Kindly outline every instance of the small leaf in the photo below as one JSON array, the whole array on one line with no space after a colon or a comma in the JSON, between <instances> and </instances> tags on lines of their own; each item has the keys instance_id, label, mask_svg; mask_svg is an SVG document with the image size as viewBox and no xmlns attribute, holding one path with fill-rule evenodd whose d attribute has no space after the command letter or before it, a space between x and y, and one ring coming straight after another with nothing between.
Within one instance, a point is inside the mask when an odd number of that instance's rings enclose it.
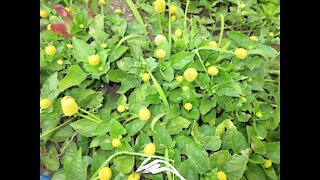
<instances>
[{"instance_id":1,"label":"small leaf","mask_svg":"<svg viewBox=\"0 0 320 180\"><path fill-rule=\"evenodd\" d=\"M194 60L194 58L195 54L191 52L179 52L170 57L169 61L172 61L172 67L175 69L179 70L183 69L186 65Z\"/></svg>"},{"instance_id":2,"label":"small leaf","mask_svg":"<svg viewBox=\"0 0 320 180\"><path fill-rule=\"evenodd\" d=\"M191 123L190 121L180 116L178 117L177 117L171 120L170 121L167 126L167 129L170 135L179 134L182 130L184 128L188 128Z\"/></svg>"},{"instance_id":3,"label":"small leaf","mask_svg":"<svg viewBox=\"0 0 320 180\"><path fill-rule=\"evenodd\" d=\"M91 137L93 136L93 132L94 132L98 125L98 123L90 121L90 120L85 119L81 119L74 122L69 125L73 127L72 128L80 134L86 137Z\"/></svg>"},{"instance_id":4,"label":"small leaf","mask_svg":"<svg viewBox=\"0 0 320 180\"><path fill-rule=\"evenodd\" d=\"M59 82L59 88L62 92L63 91L73 86L79 85L79 84L85 80L87 76L85 72L82 70L80 66L76 65L73 65L69 67L67 75Z\"/></svg>"},{"instance_id":5,"label":"small leaf","mask_svg":"<svg viewBox=\"0 0 320 180\"><path fill-rule=\"evenodd\" d=\"M111 119L111 121L109 123L110 134L111 138L118 138L119 135L123 135L126 134L126 130L121 124L121 123L114 119Z\"/></svg>"}]
</instances>

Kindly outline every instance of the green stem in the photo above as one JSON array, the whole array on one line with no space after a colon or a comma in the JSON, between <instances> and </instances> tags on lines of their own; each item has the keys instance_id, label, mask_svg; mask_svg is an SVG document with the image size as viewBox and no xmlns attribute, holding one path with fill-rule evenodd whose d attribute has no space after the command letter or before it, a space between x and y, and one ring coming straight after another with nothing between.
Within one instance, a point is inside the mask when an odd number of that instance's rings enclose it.
<instances>
[{"instance_id":1,"label":"green stem","mask_svg":"<svg viewBox=\"0 0 320 180\"><path fill-rule=\"evenodd\" d=\"M220 15L221 19L221 24L220 35L218 45L219 47L221 43L224 30L224 17L221 13Z\"/></svg>"},{"instance_id":2,"label":"green stem","mask_svg":"<svg viewBox=\"0 0 320 180\"><path fill-rule=\"evenodd\" d=\"M187 0L186 9L185 8L185 13L184 17L185 15L184 26L186 30L186 28L187 14L188 8L190 1L191 0Z\"/></svg>"},{"instance_id":3,"label":"green stem","mask_svg":"<svg viewBox=\"0 0 320 180\"><path fill-rule=\"evenodd\" d=\"M101 122L102 122L102 120L93 114L79 107L79 110L89 115L93 118Z\"/></svg>"},{"instance_id":4,"label":"green stem","mask_svg":"<svg viewBox=\"0 0 320 180\"><path fill-rule=\"evenodd\" d=\"M169 159L159 156L155 156L153 155L151 156L139 153L134 152L120 151L122 152L117 152L110 156L96 171L92 176L90 179L91 180L95 180L97 175L98 174L100 169L104 167L115 157L119 155L125 154L128 155L135 155L144 157L148 157L162 159L167 161L171 161L174 162L173 160Z\"/></svg>"},{"instance_id":5,"label":"green stem","mask_svg":"<svg viewBox=\"0 0 320 180\"><path fill-rule=\"evenodd\" d=\"M60 128L74 120L76 117L74 117L72 118L60 125L48 131L41 135L40 134L40 139L49 134L57 130L57 129L61 129Z\"/></svg>"},{"instance_id":6,"label":"green stem","mask_svg":"<svg viewBox=\"0 0 320 180\"><path fill-rule=\"evenodd\" d=\"M158 16L158 20L160 31L160 32L163 36L163 32L161 22L161 13L159 13Z\"/></svg>"},{"instance_id":7,"label":"green stem","mask_svg":"<svg viewBox=\"0 0 320 180\"><path fill-rule=\"evenodd\" d=\"M104 15L104 9L103 11L104 6L102 4L101 7L101 14Z\"/></svg>"},{"instance_id":8,"label":"green stem","mask_svg":"<svg viewBox=\"0 0 320 180\"><path fill-rule=\"evenodd\" d=\"M79 114L76 115L92 121L99 124L102 122L95 120L97 119L90 118L92 117L86 116L84 115L79 113Z\"/></svg>"},{"instance_id":9,"label":"green stem","mask_svg":"<svg viewBox=\"0 0 320 180\"><path fill-rule=\"evenodd\" d=\"M72 6L72 4L73 0L70 0L70 6Z\"/></svg>"},{"instance_id":10,"label":"green stem","mask_svg":"<svg viewBox=\"0 0 320 180\"><path fill-rule=\"evenodd\" d=\"M172 180L172 172L168 171L166 171L167 176L168 180ZM168 159L169 157L168 152L168 148L166 148L165 151L165 158ZM167 164L166 167L169 167ZM167 160L166 161L169 163Z\"/></svg>"},{"instance_id":11,"label":"green stem","mask_svg":"<svg viewBox=\"0 0 320 180\"><path fill-rule=\"evenodd\" d=\"M64 2L68 8L69 4L67 1L68 0L64 0Z\"/></svg>"},{"instance_id":12,"label":"green stem","mask_svg":"<svg viewBox=\"0 0 320 180\"><path fill-rule=\"evenodd\" d=\"M171 42L172 44L171 33L171 18L170 9L169 10L169 19L168 24L169 22L168 27L168 34L169 32L168 36L170 47L170 49L172 45ZM168 1L169 9L171 5L171 0L168 0Z\"/></svg>"},{"instance_id":13,"label":"green stem","mask_svg":"<svg viewBox=\"0 0 320 180\"><path fill-rule=\"evenodd\" d=\"M123 122L122 125L124 125L130 121L138 117L134 116L133 116Z\"/></svg>"},{"instance_id":14,"label":"green stem","mask_svg":"<svg viewBox=\"0 0 320 180\"><path fill-rule=\"evenodd\" d=\"M204 63L203 65L203 61L198 51L196 50L194 50L195 53L198 57L201 63L201 64L203 67L207 76L209 77L208 73L207 72L207 68L206 70Z\"/></svg>"}]
</instances>

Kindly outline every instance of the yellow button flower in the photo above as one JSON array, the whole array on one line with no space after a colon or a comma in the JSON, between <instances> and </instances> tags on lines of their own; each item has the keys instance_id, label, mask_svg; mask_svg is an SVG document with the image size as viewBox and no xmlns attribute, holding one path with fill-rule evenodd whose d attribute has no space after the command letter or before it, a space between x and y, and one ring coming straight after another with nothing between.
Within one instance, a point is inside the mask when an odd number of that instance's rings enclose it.
<instances>
[{"instance_id":1,"label":"yellow button flower","mask_svg":"<svg viewBox=\"0 0 320 180\"><path fill-rule=\"evenodd\" d=\"M234 53L236 56L237 57L240 59L245 59L247 56L248 55L246 50L242 48L237 48L234 52Z\"/></svg>"},{"instance_id":2,"label":"yellow button flower","mask_svg":"<svg viewBox=\"0 0 320 180\"><path fill-rule=\"evenodd\" d=\"M155 8L156 13L160 13L164 12L166 8L166 4L165 0L157 0L153 3L154 7L154 10Z\"/></svg>"},{"instance_id":3,"label":"yellow button flower","mask_svg":"<svg viewBox=\"0 0 320 180\"><path fill-rule=\"evenodd\" d=\"M144 148L144 154L149 155L154 155L156 150L156 148L155 144L151 143L148 143Z\"/></svg>"},{"instance_id":4,"label":"yellow button flower","mask_svg":"<svg viewBox=\"0 0 320 180\"><path fill-rule=\"evenodd\" d=\"M66 96L61 99L61 105L63 112L65 116L71 116L77 113L78 111L78 106L74 98L70 96Z\"/></svg>"},{"instance_id":5,"label":"yellow button flower","mask_svg":"<svg viewBox=\"0 0 320 180\"><path fill-rule=\"evenodd\" d=\"M112 172L110 168L108 167L103 167L103 168L99 170L99 176L98 174L99 180L110 180L112 176Z\"/></svg>"},{"instance_id":6,"label":"yellow button flower","mask_svg":"<svg viewBox=\"0 0 320 180\"><path fill-rule=\"evenodd\" d=\"M197 70L194 68L189 68L184 72L184 76L185 78L188 82L192 82L197 78L198 74Z\"/></svg>"},{"instance_id":7,"label":"yellow button flower","mask_svg":"<svg viewBox=\"0 0 320 180\"><path fill-rule=\"evenodd\" d=\"M46 109L50 108L52 104L51 100L47 99L43 99L41 100L40 101L40 106L42 109Z\"/></svg>"},{"instance_id":8,"label":"yellow button flower","mask_svg":"<svg viewBox=\"0 0 320 180\"><path fill-rule=\"evenodd\" d=\"M146 121L150 119L151 115L151 113L148 108L142 108L139 112L139 119L143 121Z\"/></svg>"},{"instance_id":9,"label":"yellow button flower","mask_svg":"<svg viewBox=\"0 0 320 180\"><path fill-rule=\"evenodd\" d=\"M218 170L217 175L218 180L227 180L227 176L223 171L219 171Z\"/></svg>"}]
</instances>

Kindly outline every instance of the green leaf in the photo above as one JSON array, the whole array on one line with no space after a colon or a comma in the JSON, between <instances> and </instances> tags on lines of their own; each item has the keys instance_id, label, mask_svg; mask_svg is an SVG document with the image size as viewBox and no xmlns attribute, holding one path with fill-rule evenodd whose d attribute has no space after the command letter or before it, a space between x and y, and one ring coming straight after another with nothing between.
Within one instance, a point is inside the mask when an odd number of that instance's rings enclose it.
<instances>
[{"instance_id":1,"label":"green leaf","mask_svg":"<svg viewBox=\"0 0 320 180\"><path fill-rule=\"evenodd\" d=\"M172 139L169 133L166 128L158 123L158 124L155 125L155 131L153 137L153 141L155 144L158 150L160 149L164 149L168 147L172 143Z\"/></svg>"},{"instance_id":2,"label":"green leaf","mask_svg":"<svg viewBox=\"0 0 320 180\"><path fill-rule=\"evenodd\" d=\"M109 80L115 82L121 82L122 80L123 79L124 79L127 74L127 73L119 69L113 69L115 70L111 70L108 75L109 75Z\"/></svg>"},{"instance_id":3,"label":"green leaf","mask_svg":"<svg viewBox=\"0 0 320 180\"><path fill-rule=\"evenodd\" d=\"M67 140L71 137L74 132L70 126L65 126L57 130L53 133L52 134L50 137L50 141L55 142L62 142Z\"/></svg>"},{"instance_id":4,"label":"green leaf","mask_svg":"<svg viewBox=\"0 0 320 180\"><path fill-rule=\"evenodd\" d=\"M195 81L200 87L202 89L204 89L208 87L210 80L210 79L207 75L203 73L199 73L198 76Z\"/></svg>"},{"instance_id":5,"label":"green leaf","mask_svg":"<svg viewBox=\"0 0 320 180\"><path fill-rule=\"evenodd\" d=\"M87 76L85 72L82 70L80 66L76 65L73 65L69 67L67 75L59 82L59 88L62 92L63 91L73 86L79 85L79 84L85 80Z\"/></svg>"},{"instance_id":6,"label":"green leaf","mask_svg":"<svg viewBox=\"0 0 320 180\"><path fill-rule=\"evenodd\" d=\"M265 159L260 155L251 154L250 157L249 162L255 164L263 164L265 161Z\"/></svg>"},{"instance_id":7,"label":"green leaf","mask_svg":"<svg viewBox=\"0 0 320 180\"><path fill-rule=\"evenodd\" d=\"M94 136L101 135L108 133L110 131L109 126L110 119L109 118L107 119L101 118L103 119L102 123L101 123L98 125L93 133Z\"/></svg>"},{"instance_id":8,"label":"green leaf","mask_svg":"<svg viewBox=\"0 0 320 180\"><path fill-rule=\"evenodd\" d=\"M151 141L148 135L142 131L143 132L140 132L135 141L134 151L137 152L143 151L144 147L146 144L151 142Z\"/></svg>"},{"instance_id":9,"label":"green leaf","mask_svg":"<svg viewBox=\"0 0 320 180\"><path fill-rule=\"evenodd\" d=\"M203 115L209 112L212 108L216 106L216 100L212 97L208 97L208 95L204 95L201 100L201 103L199 109L201 114Z\"/></svg>"},{"instance_id":10,"label":"green leaf","mask_svg":"<svg viewBox=\"0 0 320 180\"><path fill-rule=\"evenodd\" d=\"M144 32L146 35L147 33L146 27L142 19L138 10L137 9L136 5L130 0L126 0L127 3L134 15L136 19L141 26L142 28L143 26Z\"/></svg>"},{"instance_id":11,"label":"green leaf","mask_svg":"<svg viewBox=\"0 0 320 180\"><path fill-rule=\"evenodd\" d=\"M60 163L58 159L52 158L48 156L42 156L41 159L41 161L45 166L47 168L51 171L57 171L59 169L60 165Z\"/></svg>"},{"instance_id":12,"label":"green leaf","mask_svg":"<svg viewBox=\"0 0 320 180\"><path fill-rule=\"evenodd\" d=\"M250 137L252 138L251 147L252 149L255 153L263 155L266 154L267 150L266 146L261 140L254 136Z\"/></svg>"},{"instance_id":13,"label":"green leaf","mask_svg":"<svg viewBox=\"0 0 320 180\"><path fill-rule=\"evenodd\" d=\"M278 178L274 169L272 167L270 168L264 169L265 172L267 176L273 180L278 180Z\"/></svg>"},{"instance_id":14,"label":"green leaf","mask_svg":"<svg viewBox=\"0 0 320 180\"><path fill-rule=\"evenodd\" d=\"M112 138L110 136L106 135L104 139L100 141L100 144L99 144L102 150L108 150L106 151L111 150L115 148L112 146Z\"/></svg>"},{"instance_id":15,"label":"green leaf","mask_svg":"<svg viewBox=\"0 0 320 180\"><path fill-rule=\"evenodd\" d=\"M80 134L86 137L91 137L93 136L93 132L94 132L98 125L98 123L91 121L87 119L81 119L74 122L69 125L73 127L72 128Z\"/></svg>"},{"instance_id":16,"label":"green leaf","mask_svg":"<svg viewBox=\"0 0 320 180\"><path fill-rule=\"evenodd\" d=\"M108 34L103 31L92 29L90 29L88 33L90 34L90 36L94 38L94 40L98 41L100 43L101 41L101 43L106 41L108 39L109 35L110 34Z\"/></svg>"},{"instance_id":17,"label":"green leaf","mask_svg":"<svg viewBox=\"0 0 320 180\"><path fill-rule=\"evenodd\" d=\"M114 119L111 119L109 123L110 134L111 138L117 138L121 135L122 135L126 134L126 130L121 124L121 123Z\"/></svg>"},{"instance_id":18,"label":"green leaf","mask_svg":"<svg viewBox=\"0 0 320 180\"><path fill-rule=\"evenodd\" d=\"M272 160L273 163L278 164L280 163L280 142L270 142L266 144L267 152L264 156L269 159Z\"/></svg>"},{"instance_id":19,"label":"green leaf","mask_svg":"<svg viewBox=\"0 0 320 180\"><path fill-rule=\"evenodd\" d=\"M103 134L104 135L95 136L97 137L93 138L90 144L89 148L98 147L100 145L101 141L102 141L107 138L107 135Z\"/></svg>"},{"instance_id":20,"label":"green leaf","mask_svg":"<svg viewBox=\"0 0 320 180\"><path fill-rule=\"evenodd\" d=\"M172 67L168 66L164 69L166 70L162 73L165 80L171 82L174 78L174 71Z\"/></svg>"},{"instance_id":21,"label":"green leaf","mask_svg":"<svg viewBox=\"0 0 320 180\"><path fill-rule=\"evenodd\" d=\"M139 120L141 119L136 119L132 121L127 124L126 123L126 127L125 125L128 136L132 136L139 132L145 125L147 122Z\"/></svg>"},{"instance_id":22,"label":"green leaf","mask_svg":"<svg viewBox=\"0 0 320 180\"><path fill-rule=\"evenodd\" d=\"M110 62L113 62L119 59L129 48L129 47L121 45L121 46L118 47L113 50L110 55L108 59L109 59Z\"/></svg>"},{"instance_id":23,"label":"green leaf","mask_svg":"<svg viewBox=\"0 0 320 180\"><path fill-rule=\"evenodd\" d=\"M198 179L198 175L197 166L191 159L186 159L188 160L183 161L178 170L179 172L185 179L196 180Z\"/></svg>"},{"instance_id":24,"label":"green leaf","mask_svg":"<svg viewBox=\"0 0 320 180\"><path fill-rule=\"evenodd\" d=\"M115 158L113 162L116 164L115 169L121 173L129 174L133 169L134 165L134 156L130 155L121 155L123 156L119 156Z\"/></svg>"},{"instance_id":25,"label":"green leaf","mask_svg":"<svg viewBox=\"0 0 320 180\"><path fill-rule=\"evenodd\" d=\"M194 58L195 54L191 52L179 52L175 54L169 58L169 61L172 61L172 67L177 70L182 70L186 65L194 60Z\"/></svg>"},{"instance_id":26,"label":"green leaf","mask_svg":"<svg viewBox=\"0 0 320 180\"><path fill-rule=\"evenodd\" d=\"M130 52L133 57L136 61L137 61L141 60L139 59L143 57L143 53L141 47L137 45L131 44L130 47Z\"/></svg>"},{"instance_id":27,"label":"green leaf","mask_svg":"<svg viewBox=\"0 0 320 180\"><path fill-rule=\"evenodd\" d=\"M206 171L210 169L210 164L208 156L208 153L203 149L197 148L199 147L194 146L191 144L187 144L186 147L186 154L188 157L188 158L192 160L197 167L198 171L200 174L204 174Z\"/></svg>"},{"instance_id":28,"label":"green leaf","mask_svg":"<svg viewBox=\"0 0 320 180\"><path fill-rule=\"evenodd\" d=\"M40 97L43 98L47 98L51 100L51 101L55 99L60 93L60 90L56 88L58 88L59 81L58 77L58 73L56 72L49 77L47 79L42 86Z\"/></svg>"},{"instance_id":29,"label":"green leaf","mask_svg":"<svg viewBox=\"0 0 320 180\"><path fill-rule=\"evenodd\" d=\"M179 134L182 130L184 128L188 128L191 123L190 121L180 116L177 117L171 120L170 121L167 126L167 130L170 135Z\"/></svg>"},{"instance_id":30,"label":"green leaf","mask_svg":"<svg viewBox=\"0 0 320 180\"><path fill-rule=\"evenodd\" d=\"M242 150L249 148L248 144L245 138L242 133L236 130L233 130L233 135L231 140L232 142L232 148L234 153L238 153Z\"/></svg>"},{"instance_id":31,"label":"green leaf","mask_svg":"<svg viewBox=\"0 0 320 180\"><path fill-rule=\"evenodd\" d=\"M250 44L250 40L249 37L248 37L245 35L239 32L232 31L228 31L227 34L227 35L231 40L235 41L238 45L238 46L242 47L246 47Z\"/></svg>"},{"instance_id":32,"label":"green leaf","mask_svg":"<svg viewBox=\"0 0 320 180\"><path fill-rule=\"evenodd\" d=\"M104 31L104 15L102 14L97 14L94 18L89 27L89 30L93 29L95 30Z\"/></svg>"},{"instance_id":33,"label":"green leaf","mask_svg":"<svg viewBox=\"0 0 320 180\"><path fill-rule=\"evenodd\" d=\"M87 44L84 40L78 39L75 37L74 36L72 41L73 47L73 52L74 58L78 61L83 62L87 62L88 57L95 54L95 49L91 46Z\"/></svg>"},{"instance_id":34,"label":"green leaf","mask_svg":"<svg viewBox=\"0 0 320 180\"><path fill-rule=\"evenodd\" d=\"M209 157L210 163L210 169L218 168L219 169L230 160L232 156L230 154L228 150L221 150L219 151L214 153Z\"/></svg>"},{"instance_id":35,"label":"green leaf","mask_svg":"<svg viewBox=\"0 0 320 180\"><path fill-rule=\"evenodd\" d=\"M245 173L248 180L249 179L254 179L265 180L267 179L264 171L259 165L254 165L256 164L249 163L247 167L247 169Z\"/></svg>"},{"instance_id":36,"label":"green leaf","mask_svg":"<svg viewBox=\"0 0 320 180\"><path fill-rule=\"evenodd\" d=\"M87 170L88 162L84 160L81 156L81 150L82 149L78 150L76 154L72 157L70 164L68 167L65 167L66 173L66 179L73 179L82 180L86 180L87 176Z\"/></svg>"},{"instance_id":37,"label":"green leaf","mask_svg":"<svg viewBox=\"0 0 320 180\"><path fill-rule=\"evenodd\" d=\"M220 85L219 84L218 89L216 93L220 96L225 96L236 97L240 97L240 93L238 89L236 89L233 85L229 84L222 84L224 85Z\"/></svg>"},{"instance_id":38,"label":"green leaf","mask_svg":"<svg viewBox=\"0 0 320 180\"><path fill-rule=\"evenodd\" d=\"M129 89L139 86L141 84L141 80L136 76L132 75L129 75L127 76L121 80L121 86L119 90L118 89L117 93L122 94L126 93Z\"/></svg>"},{"instance_id":39,"label":"green leaf","mask_svg":"<svg viewBox=\"0 0 320 180\"><path fill-rule=\"evenodd\" d=\"M229 180L237 180L241 178L244 172L248 161L248 157L243 155L234 154L228 162L221 166L221 170L226 173Z\"/></svg>"},{"instance_id":40,"label":"green leaf","mask_svg":"<svg viewBox=\"0 0 320 180\"><path fill-rule=\"evenodd\" d=\"M147 64L146 65L146 69L151 72L153 72L158 66L158 62L156 62L156 59L152 57L149 57L145 59Z\"/></svg>"},{"instance_id":41,"label":"green leaf","mask_svg":"<svg viewBox=\"0 0 320 180\"><path fill-rule=\"evenodd\" d=\"M198 124L195 122L193 126L191 134L193 135L197 142L198 141L206 150L217 151L221 146L221 140L219 136L206 136L204 135L199 131Z\"/></svg>"}]
</instances>

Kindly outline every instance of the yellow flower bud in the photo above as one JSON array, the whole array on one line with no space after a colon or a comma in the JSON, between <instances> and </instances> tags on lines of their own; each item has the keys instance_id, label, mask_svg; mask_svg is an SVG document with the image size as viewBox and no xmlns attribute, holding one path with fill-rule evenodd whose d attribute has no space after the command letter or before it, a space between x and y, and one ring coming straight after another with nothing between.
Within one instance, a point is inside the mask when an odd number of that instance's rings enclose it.
<instances>
[{"instance_id":1,"label":"yellow flower bud","mask_svg":"<svg viewBox=\"0 0 320 180\"><path fill-rule=\"evenodd\" d=\"M153 3L154 7L154 10L155 8L156 13L160 13L164 12L166 8L166 4L165 0L157 0Z\"/></svg>"},{"instance_id":2,"label":"yellow flower bud","mask_svg":"<svg viewBox=\"0 0 320 180\"><path fill-rule=\"evenodd\" d=\"M44 99L40 100L40 107L43 109L47 109L51 107L52 103L50 99Z\"/></svg>"},{"instance_id":3,"label":"yellow flower bud","mask_svg":"<svg viewBox=\"0 0 320 180\"><path fill-rule=\"evenodd\" d=\"M208 69L208 74L214 76L218 74L219 73L219 69L218 68L214 66L210 66Z\"/></svg>"},{"instance_id":4,"label":"yellow flower bud","mask_svg":"<svg viewBox=\"0 0 320 180\"><path fill-rule=\"evenodd\" d=\"M164 58L166 55L166 51L162 49L158 49L155 54L156 57L160 59Z\"/></svg>"},{"instance_id":5,"label":"yellow flower bud","mask_svg":"<svg viewBox=\"0 0 320 180\"><path fill-rule=\"evenodd\" d=\"M218 180L227 180L227 176L223 171L219 171L218 170L217 175Z\"/></svg>"},{"instance_id":6,"label":"yellow flower bud","mask_svg":"<svg viewBox=\"0 0 320 180\"><path fill-rule=\"evenodd\" d=\"M237 57L240 59L245 59L247 56L248 55L246 50L242 48L237 48L234 52L234 53L236 56Z\"/></svg>"},{"instance_id":7,"label":"yellow flower bud","mask_svg":"<svg viewBox=\"0 0 320 180\"><path fill-rule=\"evenodd\" d=\"M148 143L144 148L144 154L149 155L154 155L156 150L156 148L155 144L151 143Z\"/></svg>"},{"instance_id":8,"label":"yellow flower bud","mask_svg":"<svg viewBox=\"0 0 320 180\"><path fill-rule=\"evenodd\" d=\"M71 116L77 113L78 111L78 106L75 100L75 99L70 96L66 96L61 99L61 105L63 112L65 116Z\"/></svg>"},{"instance_id":9,"label":"yellow flower bud","mask_svg":"<svg viewBox=\"0 0 320 180\"><path fill-rule=\"evenodd\" d=\"M169 9L170 14L175 14L177 11L177 7L175 5L171 5Z\"/></svg>"},{"instance_id":10,"label":"yellow flower bud","mask_svg":"<svg viewBox=\"0 0 320 180\"><path fill-rule=\"evenodd\" d=\"M56 48L53 46L47 46L45 49L46 54L48 54L50 56L54 56L56 53Z\"/></svg>"},{"instance_id":11,"label":"yellow flower bud","mask_svg":"<svg viewBox=\"0 0 320 180\"><path fill-rule=\"evenodd\" d=\"M110 180L112 176L112 172L110 168L108 167L103 167L103 168L99 170L99 175L98 173L99 180Z\"/></svg>"},{"instance_id":12,"label":"yellow flower bud","mask_svg":"<svg viewBox=\"0 0 320 180\"><path fill-rule=\"evenodd\" d=\"M47 18L49 16L48 12L44 10L40 10L40 17L45 18Z\"/></svg>"},{"instance_id":13,"label":"yellow flower bud","mask_svg":"<svg viewBox=\"0 0 320 180\"><path fill-rule=\"evenodd\" d=\"M188 82L192 82L197 78L198 74L197 70L194 68L189 68L184 72L184 76L185 78Z\"/></svg>"},{"instance_id":14,"label":"yellow flower bud","mask_svg":"<svg viewBox=\"0 0 320 180\"><path fill-rule=\"evenodd\" d=\"M270 160L266 160L263 165L264 168L270 168L272 165L272 161Z\"/></svg>"},{"instance_id":15,"label":"yellow flower bud","mask_svg":"<svg viewBox=\"0 0 320 180\"><path fill-rule=\"evenodd\" d=\"M219 46L218 45L215 41L210 41L209 43L209 47L210 46L215 48Z\"/></svg>"},{"instance_id":16,"label":"yellow flower bud","mask_svg":"<svg viewBox=\"0 0 320 180\"><path fill-rule=\"evenodd\" d=\"M151 115L151 113L148 108L142 108L139 112L139 119L143 121L146 121L150 119Z\"/></svg>"}]
</instances>

